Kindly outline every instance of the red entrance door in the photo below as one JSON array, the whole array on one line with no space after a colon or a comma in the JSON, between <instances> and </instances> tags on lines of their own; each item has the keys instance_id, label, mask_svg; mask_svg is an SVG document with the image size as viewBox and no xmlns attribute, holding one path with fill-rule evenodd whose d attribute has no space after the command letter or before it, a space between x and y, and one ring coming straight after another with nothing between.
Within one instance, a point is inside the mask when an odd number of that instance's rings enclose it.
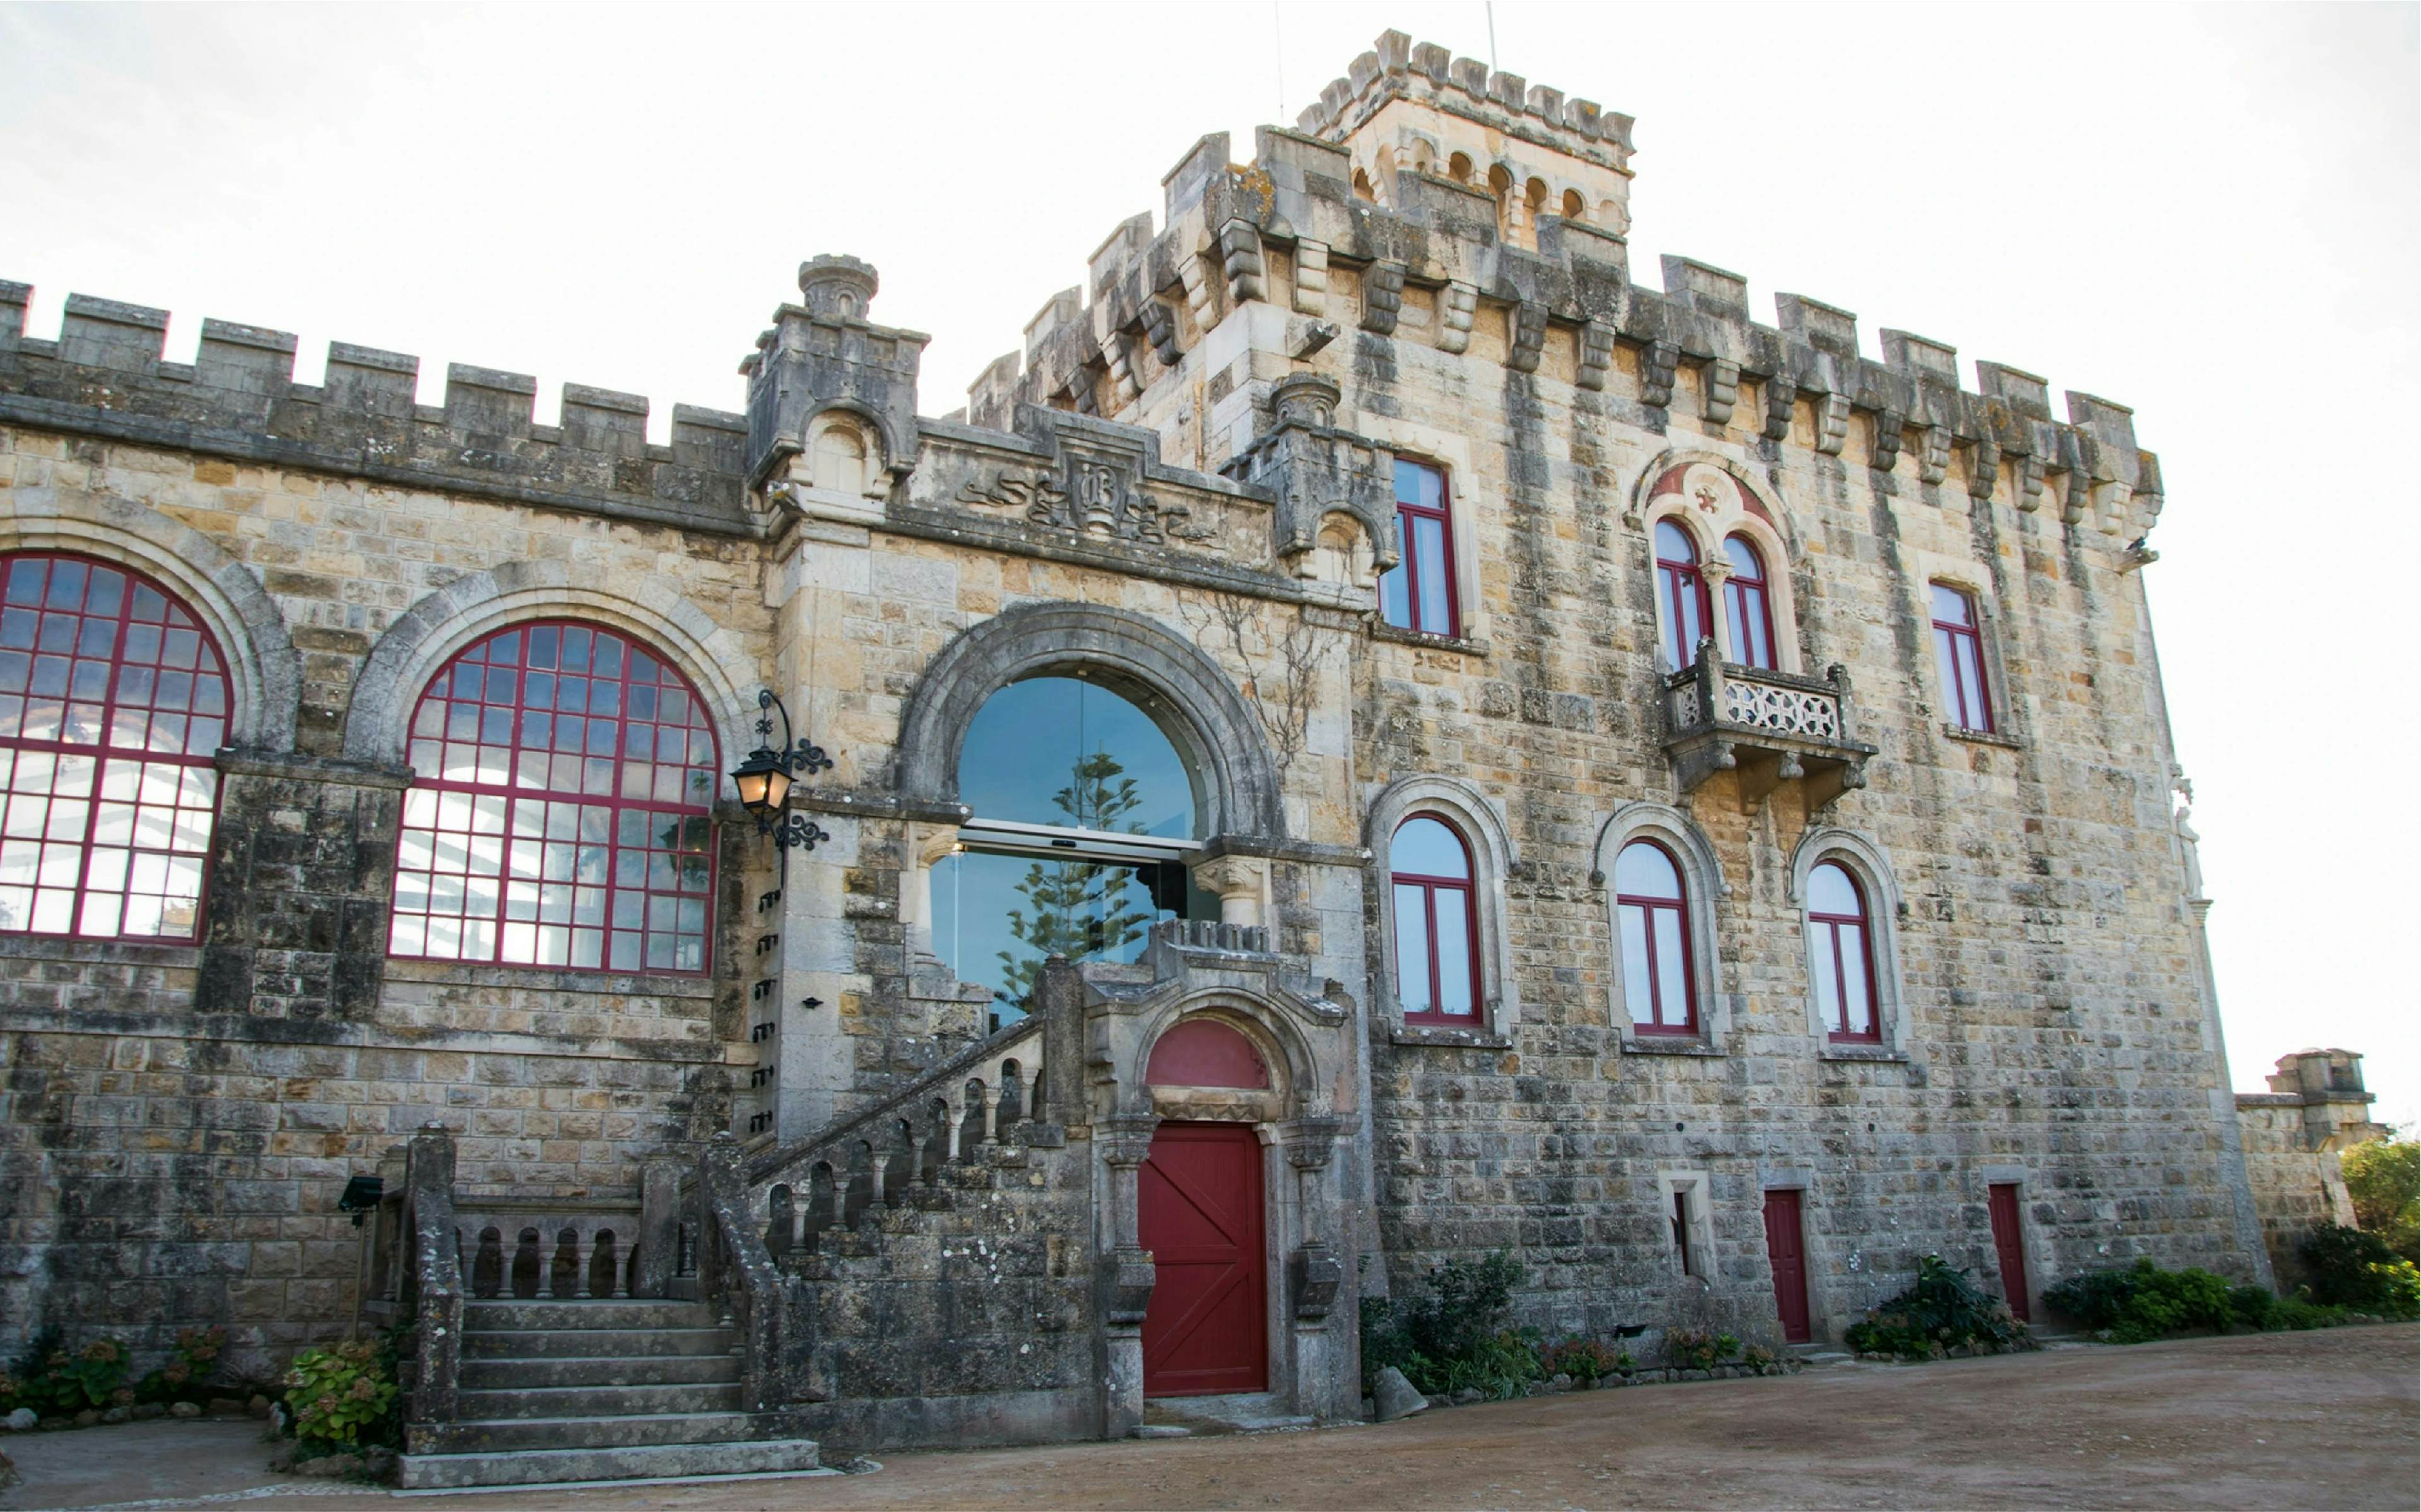
<instances>
[{"instance_id":1,"label":"red entrance door","mask_svg":"<svg viewBox=\"0 0 2421 1512\"><path fill-rule=\"evenodd\" d=\"M1148 1396L1262 1391L1268 1383L1261 1146L1251 1129L1237 1124L1161 1124L1139 1177L1140 1241L1154 1255L1157 1275L1143 1327L1144 1383Z\"/></svg>"},{"instance_id":2,"label":"red entrance door","mask_svg":"<svg viewBox=\"0 0 2421 1512\"><path fill-rule=\"evenodd\" d=\"M2029 1290L2023 1248L2019 1187L2014 1184L1991 1184L1989 1190L1990 1222L2007 1303L2013 1315L2020 1320L2030 1323Z\"/></svg>"},{"instance_id":3,"label":"red entrance door","mask_svg":"<svg viewBox=\"0 0 2421 1512\"><path fill-rule=\"evenodd\" d=\"M1764 1194L1764 1224L1779 1317L1786 1342L1802 1343L1811 1341L1801 1210L1801 1192L1795 1190L1771 1190Z\"/></svg>"}]
</instances>

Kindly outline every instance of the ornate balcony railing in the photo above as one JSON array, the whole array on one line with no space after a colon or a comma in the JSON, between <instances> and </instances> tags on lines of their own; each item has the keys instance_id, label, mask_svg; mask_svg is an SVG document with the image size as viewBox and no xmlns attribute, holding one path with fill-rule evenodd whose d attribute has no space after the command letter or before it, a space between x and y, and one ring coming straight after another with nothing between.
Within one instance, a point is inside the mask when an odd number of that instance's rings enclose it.
<instances>
[{"instance_id":1,"label":"ornate balcony railing","mask_svg":"<svg viewBox=\"0 0 2421 1512\"><path fill-rule=\"evenodd\" d=\"M1667 752L1684 792L1693 791L1718 772L1735 772L1743 811L1749 810L1784 782L1800 782L1806 808L1812 811L1866 784L1864 766L1876 748L1854 739L1850 679L1845 669L1835 662L1823 679L1722 662L1710 640L1701 642L1695 662L1666 679Z\"/></svg>"}]
</instances>

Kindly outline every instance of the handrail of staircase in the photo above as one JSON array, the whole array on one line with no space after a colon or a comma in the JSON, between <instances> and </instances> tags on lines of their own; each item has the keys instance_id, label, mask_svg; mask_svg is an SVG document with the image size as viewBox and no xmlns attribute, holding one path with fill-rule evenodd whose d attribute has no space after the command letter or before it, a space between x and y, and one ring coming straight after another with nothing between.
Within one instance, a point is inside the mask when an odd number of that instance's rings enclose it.
<instances>
[{"instance_id":1,"label":"handrail of staircase","mask_svg":"<svg viewBox=\"0 0 2421 1512\"><path fill-rule=\"evenodd\" d=\"M416 1320L417 1343L411 1403L412 1421L430 1424L449 1422L457 1418L463 1302L457 1227L453 1210L455 1151L450 1136L442 1124L426 1124L411 1140L406 1177L405 1233L412 1247L408 1295Z\"/></svg>"},{"instance_id":2,"label":"handrail of staircase","mask_svg":"<svg viewBox=\"0 0 2421 1512\"><path fill-rule=\"evenodd\" d=\"M704 1231L700 1247L700 1294L727 1305L741 1333L744 1349L744 1390L749 1411L767 1411L797 1397L790 1336L806 1327L806 1311L790 1307L789 1289L749 1211L739 1141L728 1130L714 1135L702 1155L697 1186Z\"/></svg>"},{"instance_id":3,"label":"handrail of staircase","mask_svg":"<svg viewBox=\"0 0 2421 1512\"><path fill-rule=\"evenodd\" d=\"M977 1065L999 1056L1027 1038L1040 1037L1045 1018L1039 1012L1005 1027L926 1072L898 1091L843 1121L827 1126L807 1138L758 1153L745 1163L745 1183L750 1190L769 1184L789 1170L812 1163L812 1159L859 1135L874 1126L898 1116L902 1109L920 1105L939 1088L962 1080ZM1061 1074L1055 1068L1045 1074Z\"/></svg>"}]
</instances>

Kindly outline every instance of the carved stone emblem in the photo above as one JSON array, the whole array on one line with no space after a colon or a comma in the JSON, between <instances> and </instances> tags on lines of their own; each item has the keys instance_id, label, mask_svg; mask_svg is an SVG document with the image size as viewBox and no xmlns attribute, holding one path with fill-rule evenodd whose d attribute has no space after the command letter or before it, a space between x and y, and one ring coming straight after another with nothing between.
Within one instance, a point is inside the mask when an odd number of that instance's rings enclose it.
<instances>
[{"instance_id":1,"label":"carved stone emblem","mask_svg":"<svg viewBox=\"0 0 2421 1512\"><path fill-rule=\"evenodd\" d=\"M1209 539L1214 533L1210 526L1194 522L1189 507L1164 504L1135 486L1132 469L1117 456L1070 448L1064 482L1043 471L1005 470L989 480L969 479L957 495L961 503L1018 510L1027 522L1074 534L1159 545L1173 538L1190 542Z\"/></svg>"}]
</instances>

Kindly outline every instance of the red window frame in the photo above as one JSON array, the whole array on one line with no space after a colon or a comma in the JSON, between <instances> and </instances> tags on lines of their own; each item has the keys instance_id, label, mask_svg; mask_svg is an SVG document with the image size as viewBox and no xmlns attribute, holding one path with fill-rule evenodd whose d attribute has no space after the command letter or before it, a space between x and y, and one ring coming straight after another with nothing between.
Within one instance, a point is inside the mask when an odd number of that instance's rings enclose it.
<instances>
[{"instance_id":1,"label":"red window frame","mask_svg":"<svg viewBox=\"0 0 2421 1512\"><path fill-rule=\"evenodd\" d=\"M1734 543L1742 549L1755 570L1744 573L1736 561L1724 583L1727 623L1735 628L1755 629L1760 638L1757 647L1743 646L1738 633L1733 636L1732 660L1744 666L1774 671L1778 665L1771 607L1770 585L1763 554L1752 538L1742 533L1733 533L1724 542L1727 562Z\"/></svg>"},{"instance_id":2,"label":"red window frame","mask_svg":"<svg viewBox=\"0 0 2421 1512\"><path fill-rule=\"evenodd\" d=\"M1699 1032L1687 889L1687 871L1669 849L1654 839L1642 837L1626 842L1623 850L1634 845L1648 847L1663 856L1674 871L1677 897L1668 899L1617 892L1617 935L1614 945L1618 956L1623 948L1620 933L1620 910L1636 907L1643 914L1643 935L1647 948L1648 990L1652 1019L1645 1024L1632 1016L1629 1019L1634 1034L1695 1036ZM1678 927L1675 931L1681 951L1680 974L1684 998L1682 1019L1678 1022L1666 1022L1657 930L1658 910L1672 914ZM1631 984L1626 980L1624 1012L1630 1016Z\"/></svg>"},{"instance_id":3,"label":"red window frame","mask_svg":"<svg viewBox=\"0 0 2421 1512\"><path fill-rule=\"evenodd\" d=\"M1960 728L1989 734L1996 729L1980 631L1980 615L1972 593L1950 584L1929 584L1929 601L1936 601L1936 595L1948 594L1960 604L1964 616L1964 622L1943 619L1937 608L1931 617L1940 671L1945 680L1945 692L1952 703L1952 723ZM1971 687L1967 676L1972 666L1974 679Z\"/></svg>"},{"instance_id":4,"label":"red window frame","mask_svg":"<svg viewBox=\"0 0 2421 1512\"><path fill-rule=\"evenodd\" d=\"M1882 1027L1875 971L1874 933L1866 889L1855 872L1833 859L1818 863L1835 869L1845 878L1859 907L1855 914L1820 912L1811 905L1805 912L1809 929L1817 941L1811 969L1821 973L1829 966L1841 1018L1827 1026L1828 1039L1839 1043L1880 1043ZM1840 936L1843 925L1858 928L1858 952L1862 967L1867 1028L1853 1029L1849 1019L1851 1005Z\"/></svg>"},{"instance_id":5,"label":"red window frame","mask_svg":"<svg viewBox=\"0 0 2421 1512\"><path fill-rule=\"evenodd\" d=\"M454 654L427 683L414 706L410 740L416 775L406 796L408 817L414 793L457 794L501 802L503 862L495 874L496 906L483 915L398 910L406 870L445 876L436 867L405 866L405 848L418 826L398 826L396 894L390 897L389 958L516 969L601 974L703 976L713 971L717 839L712 822L712 797L720 783L721 759L710 708L689 678L662 650L626 630L576 618L543 618L516 622L481 636ZM605 881L589 885L603 896L597 965L506 958L508 925L524 924L586 929L586 924L511 916L510 882L536 882L540 890L564 883L552 876L515 878L513 841L547 841L546 850L565 842L554 832L515 834L514 823L523 803L556 805L609 810L602 841L578 835L569 841L575 850L601 847L605 853ZM596 684L606 680L575 669L530 667L532 633L552 629L612 636L624 646L612 715L529 704L531 674L557 678L587 677L592 698ZM500 710L508 716L507 741L489 741L485 730L466 742L440 737L440 742L506 748L502 782L417 772L430 738L422 731L422 713L432 699L468 704L485 712ZM611 791L594 792L559 787L552 779L561 759L587 762L599 753L591 746L575 753L557 750L551 741L558 730L550 726L548 785L527 787L515 780L523 766L526 715L576 718L590 725L612 719ZM703 771L707 801L695 803L624 795L626 750L634 725L686 734L704 730L705 760L695 760L686 740L680 761L664 760L661 746L648 759L651 780L666 770L694 774ZM435 919L450 916L492 925L494 935L486 954L439 952L398 947L398 918ZM488 701L496 685L484 681L476 701L460 697L459 676L466 670L499 671L502 666L467 661L507 636L519 636L510 702ZM648 964L648 946L655 938L669 937L676 951L686 931L679 927L679 906L690 899L702 904L698 966ZM683 691L691 702L691 717L680 724L633 715L633 689L647 687ZM677 843L634 846L627 842L625 817L635 815L678 816L681 828ZM615 963L616 934L636 933L641 958L635 965ZM615 914L615 903L633 895L640 898L641 923L627 927ZM673 899L674 927L659 928L651 918L657 899ZM703 875L694 887L682 880L682 857L703 855ZM654 884L655 860L665 856L677 884L668 890ZM638 654L651 659L663 675L647 682L633 677ZM624 882L621 868L634 858L644 877L636 885ZM688 831L694 819L706 822L702 836ZM440 836L455 832L433 824L428 827ZM463 872L466 890L471 878L485 873Z\"/></svg>"},{"instance_id":6,"label":"red window frame","mask_svg":"<svg viewBox=\"0 0 2421 1512\"><path fill-rule=\"evenodd\" d=\"M44 803L40 833L31 836L0 834L0 843L39 841L44 864L53 849L72 850L75 860L72 886L31 884L28 892L70 892L69 929L15 928L0 933L58 939L190 944L202 939L208 917L210 862L223 790L214 761L232 720L234 689L226 655L202 618L182 597L153 577L117 562L79 553L37 550L0 553L0 614L31 609L42 616L73 616L78 624L67 647L43 646L39 619L35 646L0 648L0 655L24 654L30 675L40 661L64 657L70 662L60 698L63 736L69 708L81 706L97 724L97 739L89 742L28 738L20 733L0 737L10 768L0 787L9 810L21 797ZM123 900L136 895L172 901L175 893L136 893L132 885L135 857L193 857L198 872L193 896L193 928L184 934L129 932ZM184 775L164 806L145 772L137 774L134 790L113 802L107 795L114 769L129 762L206 774L209 803L197 848L140 844L143 824L164 808L172 838L180 817L200 811ZM89 759L94 766L89 786L83 794L58 794L55 776L39 791L14 792L25 753ZM5 593L18 563L44 562L43 600L39 605L8 603ZM127 581L115 614L86 613L93 570L116 573ZM55 570L63 563L84 567L86 580L73 607L49 605ZM128 879L115 889L94 885L95 851L125 851ZM114 931L86 928L88 899L113 894L122 900ZM99 697L76 697L72 684L75 670L96 662L108 668ZM105 843L101 828L112 808L127 808L131 833L123 843ZM112 624L106 660L86 648L86 624ZM180 751L153 749L163 717L180 719ZM135 631L157 623L160 642L146 658L129 655ZM135 618L138 586L157 595L164 604L158 621ZM175 709L164 685L179 674L191 677L185 709ZM195 637L194 666L180 668L174 635L189 630ZM83 814L67 821L73 834L58 834L64 803L81 803ZM148 672L152 692L136 696L130 673ZM121 736L138 719L144 726L140 742L126 742ZM33 700L31 676L25 693L0 695Z\"/></svg>"},{"instance_id":7,"label":"red window frame","mask_svg":"<svg viewBox=\"0 0 2421 1512\"><path fill-rule=\"evenodd\" d=\"M1407 816L1398 826L1398 833L1415 820L1426 819L1441 825L1461 848L1466 876L1459 879L1395 870L1391 840L1389 881L1392 887L1415 887L1420 893L1428 963L1428 1002L1434 1005L1445 1003L1445 983L1439 952L1437 894L1451 891L1461 895L1472 1012L1459 1015L1437 1005L1422 1012L1405 1008L1405 1022L1478 1026L1484 1019L1474 859L1470 842L1456 824L1443 815L1423 810ZM1391 962L1399 959L1393 938L1388 943ZM1397 907L1396 930L1401 929L1400 907Z\"/></svg>"},{"instance_id":8,"label":"red window frame","mask_svg":"<svg viewBox=\"0 0 2421 1512\"><path fill-rule=\"evenodd\" d=\"M1685 528L1666 518L1651 527L1659 589L1659 615L1669 671L1680 671L1694 664L1699 641L1711 633L1712 607L1694 538ZM1664 554L1667 525L1689 553L1685 559ZM1695 609L1698 633L1688 634L1679 620L1684 601Z\"/></svg>"},{"instance_id":9,"label":"red window frame","mask_svg":"<svg viewBox=\"0 0 2421 1512\"><path fill-rule=\"evenodd\" d=\"M1382 618L1398 628L1453 637L1460 635L1460 608L1458 598L1452 503L1446 471L1442 466L1414 458L1397 457L1394 476L1400 554L1398 565L1382 577L1380 591ZM1443 579L1444 625L1424 624L1423 602L1431 573ZM1441 547L1435 563L1424 563L1418 546L1418 522L1435 522ZM1407 475L1426 475L1436 479L1438 503L1434 507L1420 501ZM1397 617L1390 605L1390 583L1400 583L1402 593L1402 618Z\"/></svg>"}]
</instances>

